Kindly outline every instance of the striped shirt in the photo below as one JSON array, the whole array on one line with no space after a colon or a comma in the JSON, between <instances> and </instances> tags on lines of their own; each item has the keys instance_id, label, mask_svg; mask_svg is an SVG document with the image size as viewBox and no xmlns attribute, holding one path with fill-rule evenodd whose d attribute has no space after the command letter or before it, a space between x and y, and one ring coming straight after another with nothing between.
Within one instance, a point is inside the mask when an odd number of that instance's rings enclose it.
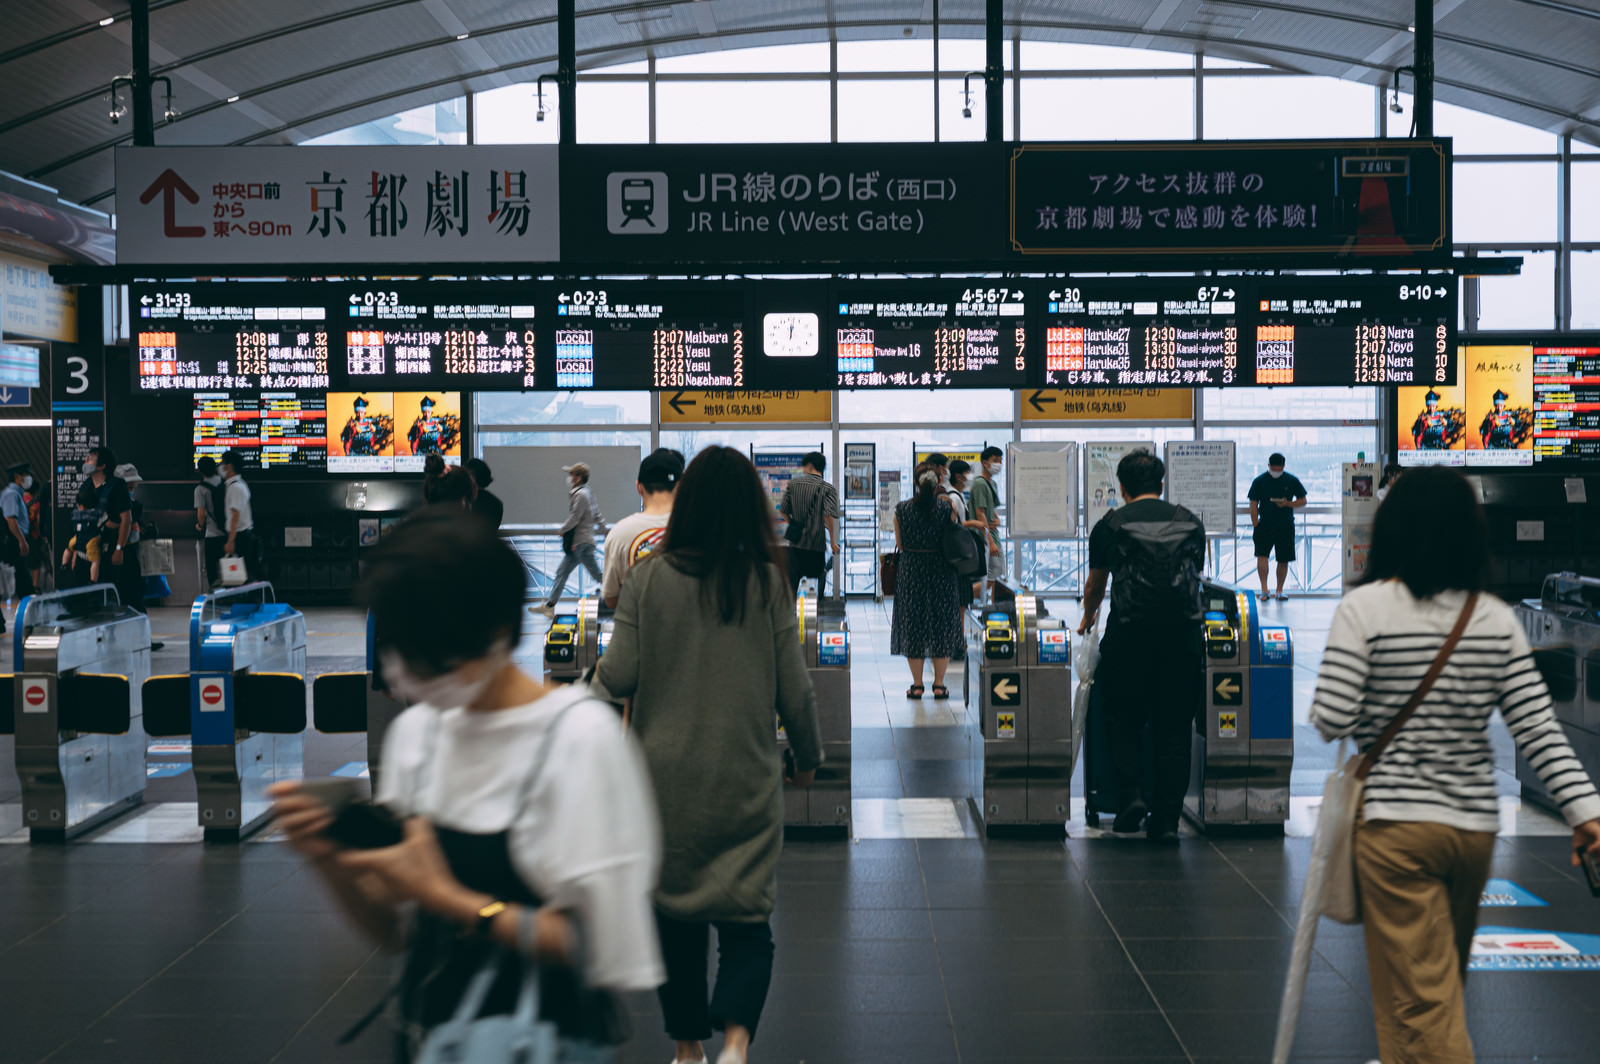
<instances>
[{"instance_id":1,"label":"striped shirt","mask_svg":"<svg viewBox=\"0 0 1600 1064\"><path fill-rule=\"evenodd\" d=\"M1571 826L1600 817L1600 796L1568 744L1520 623L1505 602L1483 595L1458 646L1431 691L1385 751L1366 781L1364 813L1369 820L1438 822L1465 830L1495 832L1499 828L1498 800L1488 722L1498 706L1521 753L1544 781ZM1416 690L1458 618L1466 597L1464 592L1446 592L1418 601L1401 582L1390 581L1357 588L1344 598L1333 618L1310 720L1327 740L1352 735L1361 750L1371 745Z\"/></svg>"},{"instance_id":2,"label":"striped shirt","mask_svg":"<svg viewBox=\"0 0 1600 1064\"><path fill-rule=\"evenodd\" d=\"M779 508L781 515L790 522L798 524L801 531L799 542L792 544L796 549L823 552L827 549L828 537L825 518L839 518L839 507L837 491L832 484L819 475L802 473L793 477L786 486Z\"/></svg>"}]
</instances>

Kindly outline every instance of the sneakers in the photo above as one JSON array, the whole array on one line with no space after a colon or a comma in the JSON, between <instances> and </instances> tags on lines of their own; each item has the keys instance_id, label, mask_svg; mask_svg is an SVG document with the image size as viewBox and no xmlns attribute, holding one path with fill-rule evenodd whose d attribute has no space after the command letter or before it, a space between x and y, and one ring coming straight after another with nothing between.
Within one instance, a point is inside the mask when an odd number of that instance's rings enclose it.
<instances>
[{"instance_id":1,"label":"sneakers","mask_svg":"<svg viewBox=\"0 0 1600 1064\"><path fill-rule=\"evenodd\" d=\"M1176 823L1158 822L1152 819L1147 826L1146 835L1147 841L1157 844L1174 844L1178 842L1178 832Z\"/></svg>"},{"instance_id":2,"label":"sneakers","mask_svg":"<svg viewBox=\"0 0 1600 1064\"><path fill-rule=\"evenodd\" d=\"M746 1064L748 1058L746 1054L732 1049L725 1048L719 1055L717 1064Z\"/></svg>"},{"instance_id":3,"label":"sneakers","mask_svg":"<svg viewBox=\"0 0 1600 1064\"><path fill-rule=\"evenodd\" d=\"M546 603L542 603L537 606L529 608L531 613L539 614L549 618L553 618L555 611L553 605Z\"/></svg>"},{"instance_id":4,"label":"sneakers","mask_svg":"<svg viewBox=\"0 0 1600 1064\"><path fill-rule=\"evenodd\" d=\"M1136 800L1115 816L1112 828L1112 832L1124 834L1138 832L1148 812L1146 804L1140 800Z\"/></svg>"}]
</instances>

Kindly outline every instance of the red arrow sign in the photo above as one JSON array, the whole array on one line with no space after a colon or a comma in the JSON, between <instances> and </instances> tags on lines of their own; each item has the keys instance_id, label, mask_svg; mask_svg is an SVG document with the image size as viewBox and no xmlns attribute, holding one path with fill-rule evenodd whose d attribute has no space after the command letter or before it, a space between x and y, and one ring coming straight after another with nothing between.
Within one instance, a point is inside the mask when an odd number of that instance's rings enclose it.
<instances>
[{"instance_id":1,"label":"red arrow sign","mask_svg":"<svg viewBox=\"0 0 1600 1064\"><path fill-rule=\"evenodd\" d=\"M176 219L176 196L181 193L190 204L198 204L199 196L173 169L167 168L157 178L140 196L140 204L148 205L158 194L163 196L164 235L169 238L188 238L205 237L205 226L178 226Z\"/></svg>"}]
</instances>

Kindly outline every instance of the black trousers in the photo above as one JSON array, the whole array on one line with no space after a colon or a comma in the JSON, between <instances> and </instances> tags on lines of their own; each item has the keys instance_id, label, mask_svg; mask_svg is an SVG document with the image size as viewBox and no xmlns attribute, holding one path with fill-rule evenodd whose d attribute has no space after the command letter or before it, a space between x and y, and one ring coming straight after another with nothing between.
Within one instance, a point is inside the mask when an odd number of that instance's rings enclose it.
<instances>
[{"instance_id":1,"label":"black trousers","mask_svg":"<svg viewBox=\"0 0 1600 1064\"><path fill-rule=\"evenodd\" d=\"M1201 633L1196 625L1150 630L1124 629L1108 632L1102 643L1100 661L1095 674L1096 685L1102 684L1119 805L1124 809L1141 797L1149 808L1152 823L1175 829L1189 783L1192 754L1192 730L1200 712L1204 688ZM1147 741L1150 760L1146 762Z\"/></svg>"},{"instance_id":2,"label":"black trousers","mask_svg":"<svg viewBox=\"0 0 1600 1064\"><path fill-rule=\"evenodd\" d=\"M220 564L226 537L212 536L203 539L203 552L205 572L208 585L213 587L218 583L220 572Z\"/></svg>"},{"instance_id":3,"label":"black trousers","mask_svg":"<svg viewBox=\"0 0 1600 1064\"><path fill-rule=\"evenodd\" d=\"M791 586L791 595L797 594L800 582L803 578L812 577L818 580L818 598L822 597L825 589L826 579L826 555L824 551L803 550L790 545L787 559L788 573Z\"/></svg>"},{"instance_id":4,"label":"black trousers","mask_svg":"<svg viewBox=\"0 0 1600 1064\"><path fill-rule=\"evenodd\" d=\"M749 1030L753 1040L766 999L772 975L774 948L769 922L682 921L657 910L657 922L667 979L658 991L668 1037L676 1041L705 1041L716 1031L735 1024ZM707 973L709 935L713 925L717 931L718 962L715 988L707 999Z\"/></svg>"}]
</instances>

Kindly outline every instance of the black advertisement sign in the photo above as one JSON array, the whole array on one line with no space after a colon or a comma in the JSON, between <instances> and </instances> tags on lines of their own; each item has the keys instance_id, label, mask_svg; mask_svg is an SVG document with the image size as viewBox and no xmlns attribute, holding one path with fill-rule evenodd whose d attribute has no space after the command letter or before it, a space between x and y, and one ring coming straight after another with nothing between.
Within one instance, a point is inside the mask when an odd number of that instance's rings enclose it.
<instances>
[{"instance_id":1,"label":"black advertisement sign","mask_svg":"<svg viewBox=\"0 0 1600 1064\"><path fill-rule=\"evenodd\" d=\"M1448 188L1451 158L1449 141L1360 140L1348 141L1107 143L1011 146L1010 151L1010 249L1021 256L1114 256L1136 258L1206 255L1319 261L1336 256L1416 260L1448 258L1452 250Z\"/></svg>"},{"instance_id":2,"label":"black advertisement sign","mask_svg":"<svg viewBox=\"0 0 1600 1064\"><path fill-rule=\"evenodd\" d=\"M904 261L959 263L1004 258L1004 156L1002 147L983 144L787 144L781 145L607 146L579 145L562 151L562 262L777 264L791 265Z\"/></svg>"},{"instance_id":3,"label":"black advertisement sign","mask_svg":"<svg viewBox=\"0 0 1600 1064\"><path fill-rule=\"evenodd\" d=\"M104 358L89 358L86 348L71 344L54 344L52 348L51 376L53 473L51 486L58 515L70 510L78 488L85 478L82 466L92 450L103 445L106 428Z\"/></svg>"}]
</instances>

